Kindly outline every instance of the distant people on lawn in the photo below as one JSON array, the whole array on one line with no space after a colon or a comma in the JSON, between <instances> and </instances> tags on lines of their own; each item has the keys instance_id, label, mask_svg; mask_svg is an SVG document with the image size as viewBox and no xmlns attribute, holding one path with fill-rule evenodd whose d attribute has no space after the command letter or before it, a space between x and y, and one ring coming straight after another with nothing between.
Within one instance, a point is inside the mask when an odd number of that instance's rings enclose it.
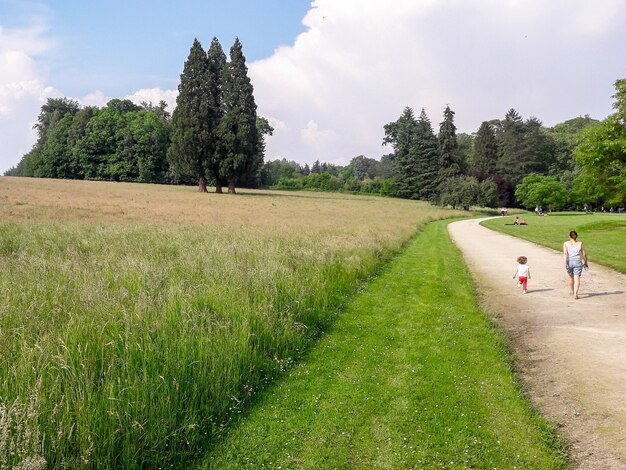
<instances>
[{"instance_id":1,"label":"distant people on lawn","mask_svg":"<svg viewBox=\"0 0 626 470\"><path fill-rule=\"evenodd\" d=\"M523 294L527 294L527 281L531 278L530 269L527 263L527 257L523 256L519 256L517 260L518 264L516 268L516 271L513 277L514 280L517 276L518 282L518 287L522 287Z\"/></svg>"},{"instance_id":2,"label":"distant people on lawn","mask_svg":"<svg viewBox=\"0 0 626 470\"><path fill-rule=\"evenodd\" d=\"M577 239L578 235L576 231L572 230L569 234L570 239L563 243L563 251L565 266L565 268L569 277L568 282L569 290L569 294L574 296L575 299L579 299L580 277L581 277L583 268L588 269L587 254L583 243Z\"/></svg>"},{"instance_id":3,"label":"distant people on lawn","mask_svg":"<svg viewBox=\"0 0 626 470\"><path fill-rule=\"evenodd\" d=\"M520 222L519 217L516 216L513 224L516 225L520 225Z\"/></svg>"}]
</instances>

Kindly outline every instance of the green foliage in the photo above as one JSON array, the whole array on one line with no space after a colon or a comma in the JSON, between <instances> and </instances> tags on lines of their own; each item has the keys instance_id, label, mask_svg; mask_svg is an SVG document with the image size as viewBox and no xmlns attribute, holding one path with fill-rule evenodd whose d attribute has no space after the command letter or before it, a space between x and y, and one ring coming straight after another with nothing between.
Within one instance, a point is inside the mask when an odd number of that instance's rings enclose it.
<instances>
[{"instance_id":1,"label":"green foliage","mask_svg":"<svg viewBox=\"0 0 626 470\"><path fill-rule=\"evenodd\" d=\"M127 100L111 100L105 108L86 107L73 114L68 112L59 120L54 122L47 127L44 144L35 146L31 152L24 157L18 166L20 176L72 179L88 179L122 181L165 182L167 169L166 153L169 142L169 124L156 114L136 106Z\"/></svg>"},{"instance_id":2,"label":"green foliage","mask_svg":"<svg viewBox=\"0 0 626 470\"><path fill-rule=\"evenodd\" d=\"M466 163L459 149L456 133L456 127L454 124L454 112L447 105L444 111L444 119L440 125L438 137L439 143L439 174L438 178L440 182L449 178L460 176L466 172Z\"/></svg>"},{"instance_id":3,"label":"green foliage","mask_svg":"<svg viewBox=\"0 0 626 470\"><path fill-rule=\"evenodd\" d=\"M398 197L428 200L435 195L438 173L438 138L434 135L430 121L423 109L418 119L414 118L413 110L407 106L397 121L385 125L385 136L382 144L390 144L394 149L393 160L394 168L393 173L395 180L395 193Z\"/></svg>"},{"instance_id":4,"label":"green foliage","mask_svg":"<svg viewBox=\"0 0 626 470\"><path fill-rule=\"evenodd\" d=\"M487 178L495 176L498 162L498 143L496 139L496 135L493 127L491 123L484 121L481 125L477 132L473 147L471 171L481 181Z\"/></svg>"},{"instance_id":5,"label":"green foliage","mask_svg":"<svg viewBox=\"0 0 626 470\"><path fill-rule=\"evenodd\" d=\"M566 204L568 197L568 193L564 183L551 176L544 176L536 174L531 174L523 179L523 180L517 187L515 194L517 200L521 202L526 208L531 209L538 206L552 210L557 210L561 208Z\"/></svg>"},{"instance_id":6,"label":"green foliage","mask_svg":"<svg viewBox=\"0 0 626 470\"><path fill-rule=\"evenodd\" d=\"M562 178L566 172L571 172L576 170L576 162L574 156L574 150L580 142L582 133L585 129L600 122L587 116L570 119L551 128L546 130L554 142L554 159L551 167L548 172L554 176Z\"/></svg>"},{"instance_id":7,"label":"green foliage","mask_svg":"<svg viewBox=\"0 0 626 470\"><path fill-rule=\"evenodd\" d=\"M221 193L223 185L227 183L220 173L220 165L223 157L220 151L220 133L219 124L224 115L223 95L224 91L223 77L226 64L226 56L218 39L214 37L207 52L208 68L208 106L209 124L211 131L211 142L207 165L210 176L214 179L216 187L216 192Z\"/></svg>"},{"instance_id":8,"label":"green foliage","mask_svg":"<svg viewBox=\"0 0 626 470\"><path fill-rule=\"evenodd\" d=\"M212 154L212 144L214 135L214 122L211 118L209 63L206 55L199 41L195 39L181 75L181 81L178 88L179 92L176 101L177 105L172 118L172 127L171 144L168 150L168 160L173 170L180 173L192 173L199 181L199 191L206 192L209 162Z\"/></svg>"},{"instance_id":9,"label":"green foliage","mask_svg":"<svg viewBox=\"0 0 626 470\"><path fill-rule=\"evenodd\" d=\"M127 127L124 142L124 155L127 159L136 163L136 175L134 180L142 182L165 182L168 168L166 157L169 144L170 128L164 119L155 113L141 110L134 113Z\"/></svg>"},{"instance_id":10,"label":"green foliage","mask_svg":"<svg viewBox=\"0 0 626 470\"><path fill-rule=\"evenodd\" d=\"M47 142L48 132L67 114L74 115L80 110L80 106L77 101L66 98L48 98L46 102L42 107L37 122L34 127L37 131L38 135L38 140L35 145L40 150L44 148Z\"/></svg>"},{"instance_id":11,"label":"green foliage","mask_svg":"<svg viewBox=\"0 0 626 470\"><path fill-rule=\"evenodd\" d=\"M298 173L302 173L302 167L297 163L293 161L288 161L284 159L269 161L265 163L261 171L261 184L265 187L269 187L277 184L281 179L284 180L292 178Z\"/></svg>"},{"instance_id":12,"label":"green foliage","mask_svg":"<svg viewBox=\"0 0 626 470\"><path fill-rule=\"evenodd\" d=\"M605 199L610 205L623 206L626 202L626 79L616 81L615 86L616 90L614 107L616 112L597 125L587 128L583 133L581 142L575 152L577 162L583 167L582 178L579 186L586 194L590 200Z\"/></svg>"},{"instance_id":13,"label":"green foliage","mask_svg":"<svg viewBox=\"0 0 626 470\"><path fill-rule=\"evenodd\" d=\"M229 193L234 193L237 181L246 174L255 173L263 163L263 154L262 143L257 126L256 106L253 94L253 88L247 73L247 68L239 39L237 38L230 50L230 62L226 64L223 73L223 100L224 114L219 123L218 129L219 139L218 143L219 165L219 177L227 181L229 186Z\"/></svg>"},{"instance_id":14,"label":"green foliage","mask_svg":"<svg viewBox=\"0 0 626 470\"><path fill-rule=\"evenodd\" d=\"M475 177L469 176L458 176L449 178L442 182L440 186L438 204L445 206L449 205L454 208L459 207L468 210L473 206L487 207L492 208L497 207L499 203L498 193L496 185L491 181L487 180L480 182Z\"/></svg>"},{"instance_id":15,"label":"green foliage","mask_svg":"<svg viewBox=\"0 0 626 470\"><path fill-rule=\"evenodd\" d=\"M367 179L373 179L381 175L381 162L372 158L368 158L362 155L360 155L351 159L350 165L353 170L353 175L360 181Z\"/></svg>"}]
</instances>

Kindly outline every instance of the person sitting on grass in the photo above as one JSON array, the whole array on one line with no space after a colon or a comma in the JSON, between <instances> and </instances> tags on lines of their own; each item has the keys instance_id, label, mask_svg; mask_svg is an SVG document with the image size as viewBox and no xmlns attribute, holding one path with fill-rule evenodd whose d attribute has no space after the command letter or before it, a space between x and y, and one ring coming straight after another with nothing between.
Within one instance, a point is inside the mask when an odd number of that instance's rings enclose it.
<instances>
[{"instance_id":1,"label":"person sitting on grass","mask_svg":"<svg viewBox=\"0 0 626 470\"><path fill-rule=\"evenodd\" d=\"M520 225L519 217L516 216L514 221L514 225Z\"/></svg>"}]
</instances>

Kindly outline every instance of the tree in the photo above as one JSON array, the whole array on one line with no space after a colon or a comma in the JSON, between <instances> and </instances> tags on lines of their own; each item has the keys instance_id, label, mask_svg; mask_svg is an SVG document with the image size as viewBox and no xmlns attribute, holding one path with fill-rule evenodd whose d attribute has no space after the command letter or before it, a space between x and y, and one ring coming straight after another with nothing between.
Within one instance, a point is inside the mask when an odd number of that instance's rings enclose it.
<instances>
[{"instance_id":1,"label":"tree","mask_svg":"<svg viewBox=\"0 0 626 470\"><path fill-rule=\"evenodd\" d=\"M552 128L546 131L551 137L554 144L554 157L548 173L554 176L561 177L567 172L575 172L576 162L574 155L574 149L578 146L581 141L582 132L587 128L600 122L592 118L587 115L583 117L581 116L563 122L556 125Z\"/></svg>"},{"instance_id":2,"label":"tree","mask_svg":"<svg viewBox=\"0 0 626 470\"><path fill-rule=\"evenodd\" d=\"M353 174L358 180L362 181L366 179L373 179L378 176L380 176L380 162L372 158L368 158L362 155L360 155L351 159L350 165L353 169Z\"/></svg>"},{"instance_id":3,"label":"tree","mask_svg":"<svg viewBox=\"0 0 626 470\"><path fill-rule=\"evenodd\" d=\"M142 108L139 106L134 104L131 100L125 99L122 100L118 99L112 99L107 103L106 107L113 110L119 114L125 114L131 112L139 111Z\"/></svg>"},{"instance_id":4,"label":"tree","mask_svg":"<svg viewBox=\"0 0 626 470\"><path fill-rule=\"evenodd\" d=\"M515 196L525 207L530 209L538 206L547 208L553 210L561 208L567 202L567 192L564 184L553 177L535 174L530 174L517 186Z\"/></svg>"},{"instance_id":5,"label":"tree","mask_svg":"<svg viewBox=\"0 0 626 470\"><path fill-rule=\"evenodd\" d=\"M168 161L175 171L183 173L188 172L194 175L198 180L198 192L207 192L207 178L213 131L211 125L213 121L209 111L210 103L210 95L208 73L208 59L199 41L195 39L181 75L181 80L178 88L177 105L172 118L172 141L168 151Z\"/></svg>"},{"instance_id":6,"label":"tree","mask_svg":"<svg viewBox=\"0 0 626 470\"><path fill-rule=\"evenodd\" d=\"M34 126L38 134L38 140L36 145L38 149L43 149L47 141L48 133L67 113L74 115L80 111L80 106L78 102L74 100L66 98L48 98L46 102L42 107L37 122Z\"/></svg>"},{"instance_id":7,"label":"tree","mask_svg":"<svg viewBox=\"0 0 626 470\"><path fill-rule=\"evenodd\" d=\"M493 208L499 205L498 191L496 185L491 181L487 180L480 182L473 176L462 176L451 177L443 181L441 185L441 191L439 195L439 204L445 206L449 205L454 208L461 207L466 210L469 210L471 206L477 206Z\"/></svg>"},{"instance_id":8,"label":"tree","mask_svg":"<svg viewBox=\"0 0 626 470\"><path fill-rule=\"evenodd\" d=\"M162 120L167 123L171 123L171 114L166 109L168 104L164 100L160 100L158 104L154 105L152 102L148 102L142 101L140 104L142 109L149 112L153 113Z\"/></svg>"},{"instance_id":9,"label":"tree","mask_svg":"<svg viewBox=\"0 0 626 470\"><path fill-rule=\"evenodd\" d=\"M472 158L471 172L475 175L477 179L481 181L495 175L498 161L498 145L494 129L490 122L485 121L481 124L474 140L474 144Z\"/></svg>"},{"instance_id":10,"label":"tree","mask_svg":"<svg viewBox=\"0 0 626 470\"><path fill-rule=\"evenodd\" d=\"M437 181L439 174L438 141L433 131L430 120L427 116L424 109L422 109L416 125L417 132L414 153L415 151L416 174L415 182L417 186L419 199L428 200L434 200L437 195Z\"/></svg>"},{"instance_id":11,"label":"tree","mask_svg":"<svg viewBox=\"0 0 626 470\"><path fill-rule=\"evenodd\" d=\"M440 182L449 178L459 176L465 173L465 163L459 151L456 133L456 127L454 123L454 112L447 105L444 111L444 119L440 124L438 137L439 145L439 175L438 177Z\"/></svg>"},{"instance_id":12,"label":"tree","mask_svg":"<svg viewBox=\"0 0 626 470\"><path fill-rule=\"evenodd\" d=\"M52 178L71 179L75 176L76 170L71 153L71 147L69 144L69 133L73 123L74 116L67 112L64 117L49 129L45 146L39 153L38 159L33 164L33 172L32 176L37 177Z\"/></svg>"},{"instance_id":13,"label":"tree","mask_svg":"<svg viewBox=\"0 0 626 470\"><path fill-rule=\"evenodd\" d=\"M247 74L247 70L241 44L237 37L230 51L230 62L226 64L223 74L223 95L224 115L220 121L218 133L219 137L220 170L218 175L228 181L228 194L235 194L235 187L238 180L244 174L256 171L262 165L263 157L257 125L257 117L252 85Z\"/></svg>"},{"instance_id":14,"label":"tree","mask_svg":"<svg viewBox=\"0 0 626 470\"><path fill-rule=\"evenodd\" d=\"M575 151L576 159L583 169L581 179L587 184L578 183L582 187L589 186L589 182L593 182L597 188L595 192L595 197L603 194L606 201L612 205L626 205L626 78L615 81L616 94L612 97L616 100L613 105L616 112L608 117L600 123L585 130L580 144ZM590 193L590 198L594 195Z\"/></svg>"},{"instance_id":15,"label":"tree","mask_svg":"<svg viewBox=\"0 0 626 470\"><path fill-rule=\"evenodd\" d=\"M523 161L521 166L521 170L524 176L531 173L546 174L553 163L554 157L554 142L552 138L543 127L542 122L535 117L531 117L525 122L523 155Z\"/></svg>"},{"instance_id":16,"label":"tree","mask_svg":"<svg viewBox=\"0 0 626 470\"><path fill-rule=\"evenodd\" d=\"M502 128L499 141L499 156L497 169L498 174L515 184L521 181L524 176L522 168L524 157L524 124L521 117L514 109L510 109L502 122Z\"/></svg>"},{"instance_id":17,"label":"tree","mask_svg":"<svg viewBox=\"0 0 626 470\"><path fill-rule=\"evenodd\" d=\"M153 112L142 110L134 113L126 129L124 144L124 150L126 159L134 164L137 172L136 180L142 182L164 183L167 170L167 151L169 144L170 129L167 123L158 115Z\"/></svg>"},{"instance_id":18,"label":"tree","mask_svg":"<svg viewBox=\"0 0 626 470\"><path fill-rule=\"evenodd\" d=\"M415 151L417 132L417 122L410 107L406 107L400 116L397 121L388 124L384 126L385 136L383 140L383 145L391 145L394 149L393 157L396 195L406 198L419 198L419 191L416 180L417 176L417 163Z\"/></svg>"},{"instance_id":19,"label":"tree","mask_svg":"<svg viewBox=\"0 0 626 470\"><path fill-rule=\"evenodd\" d=\"M207 52L208 68L208 114L210 133L211 134L208 158L208 168L210 176L215 180L215 192L221 194L223 186L227 183L220 174L220 166L224 157L220 152L220 138L219 129L220 123L224 116L223 89L224 70L226 65L226 56L218 39L214 37Z\"/></svg>"},{"instance_id":20,"label":"tree","mask_svg":"<svg viewBox=\"0 0 626 470\"><path fill-rule=\"evenodd\" d=\"M131 181L135 179L137 174L136 165L123 153L124 141L130 114L120 114L116 107L109 108L108 106L97 111L89 121L86 127L83 137L78 141L73 149L73 153L85 179L123 181Z\"/></svg>"}]
</instances>

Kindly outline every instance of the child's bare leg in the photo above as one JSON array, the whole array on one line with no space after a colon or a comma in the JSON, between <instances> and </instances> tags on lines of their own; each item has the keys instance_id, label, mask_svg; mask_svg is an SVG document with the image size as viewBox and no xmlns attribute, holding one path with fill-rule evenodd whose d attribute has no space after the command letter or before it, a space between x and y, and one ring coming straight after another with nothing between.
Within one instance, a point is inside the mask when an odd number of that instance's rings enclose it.
<instances>
[{"instance_id":1,"label":"child's bare leg","mask_svg":"<svg viewBox=\"0 0 626 470\"><path fill-rule=\"evenodd\" d=\"M570 275L568 279L568 283L570 295L574 293L574 276L572 275Z\"/></svg>"}]
</instances>

